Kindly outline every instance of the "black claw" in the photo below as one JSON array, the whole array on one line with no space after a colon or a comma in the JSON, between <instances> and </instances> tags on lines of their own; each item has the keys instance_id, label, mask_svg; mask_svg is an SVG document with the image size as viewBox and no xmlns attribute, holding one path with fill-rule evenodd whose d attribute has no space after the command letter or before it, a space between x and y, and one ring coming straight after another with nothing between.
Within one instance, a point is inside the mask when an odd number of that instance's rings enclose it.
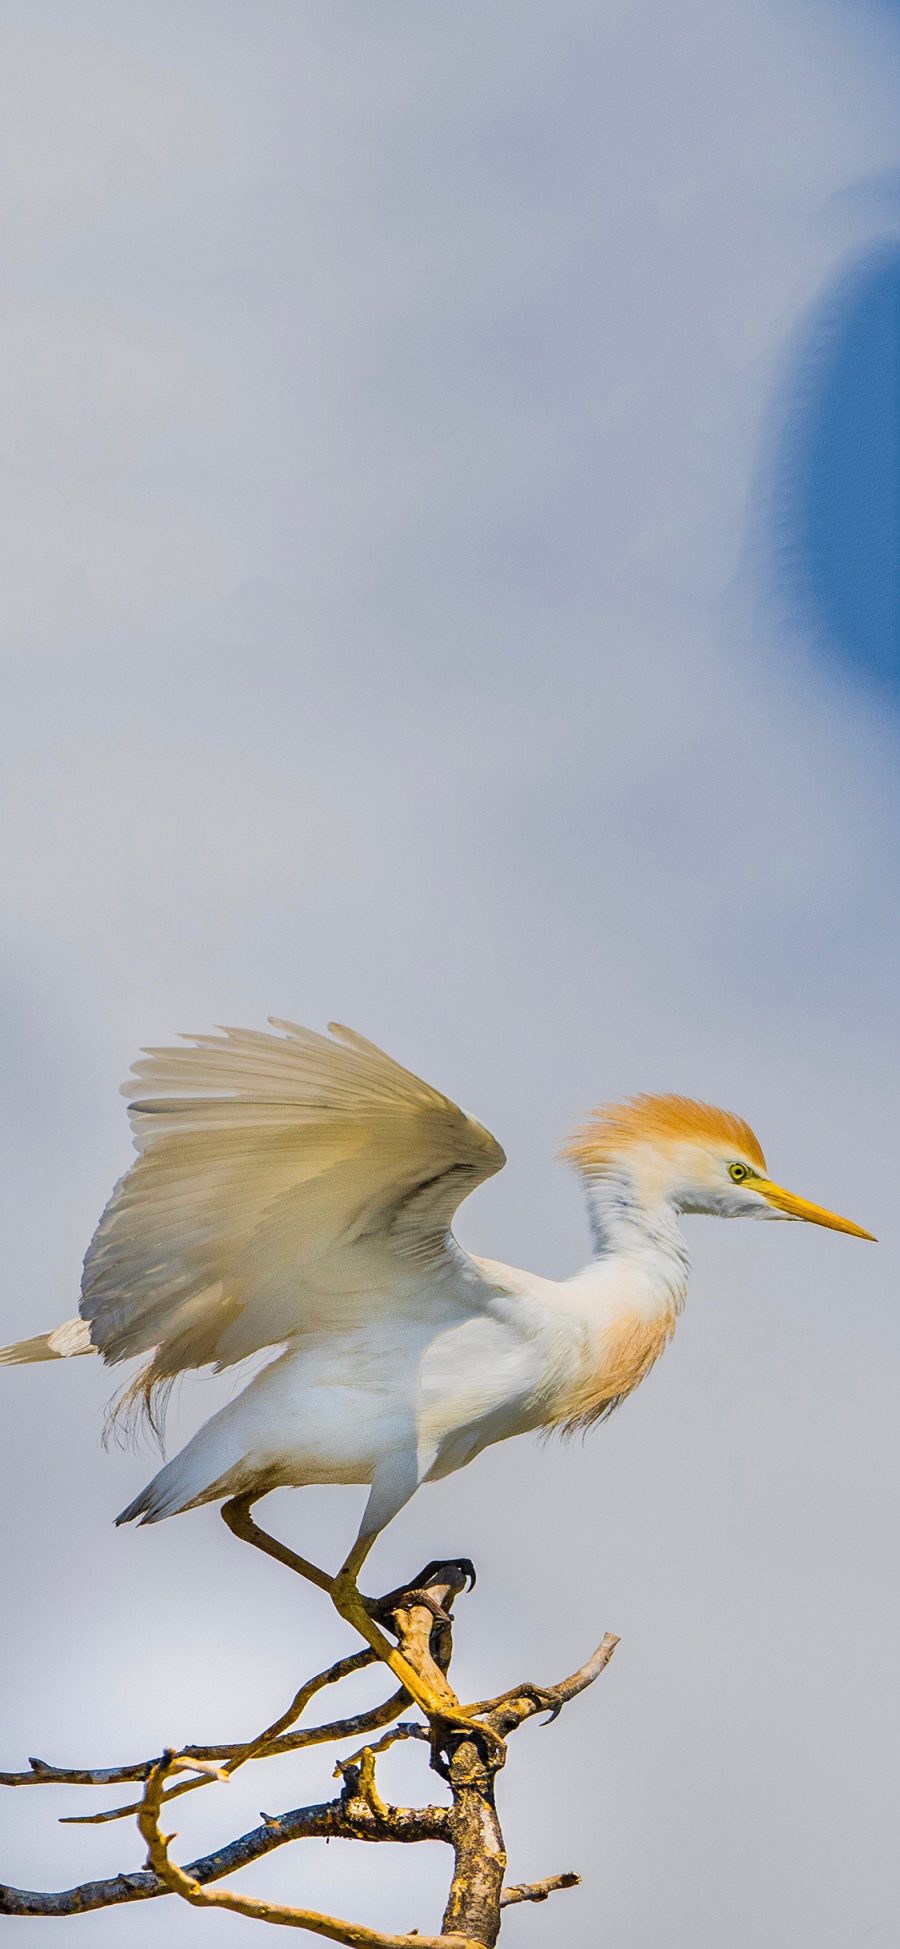
<instances>
[{"instance_id":1,"label":"black claw","mask_svg":"<svg viewBox=\"0 0 900 1949\"><path fill-rule=\"evenodd\" d=\"M474 1564L470 1558L465 1556L450 1556L431 1560L419 1574L416 1585L425 1585L442 1570L453 1565L458 1565L464 1574L470 1590L474 1588L477 1580L477 1575Z\"/></svg>"},{"instance_id":2,"label":"black claw","mask_svg":"<svg viewBox=\"0 0 900 1949\"><path fill-rule=\"evenodd\" d=\"M371 1617L383 1620L390 1617L397 1608L408 1608L413 1602L422 1605L431 1611L437 1623L452 1627L452 1618L448 1609L443 1607L430 1593L427 1587L433 1580L439 1579L442 1572L458 1567L464 1578L464 1587L474 1588L476 1580L475 1566L468 1557L445 1558L431 1560L410 1584L395 1588L378 1599L362 1599Z\"/></svg>"},{"instance_id":3,"label":"black claw","mask_svg":"<svg viewBox=\"0 0 900 1949\"><path fill-rule=\"evenodd\" d=\"M563 1701L551 1691L546 1691L538 1687L523 1687L522 1689L526 1696L530 1694L536 1704L542 1711L546 1711L549 1716L541 1722L546 1726L552 1724L559 1716L562 1710Z\"/></svg>"},{"instance_id":4,"label":"black claw","mask_svg":"<svg viewBox=\"0 0 900 1949\"><path fill-rule=\"evenodd\" d=\"M438 1571L446 1567L447 1559L431 1559L424 1567L415 1580L416 1588L425 1585L436 1575Z\"/></svg>"}]
</instances>

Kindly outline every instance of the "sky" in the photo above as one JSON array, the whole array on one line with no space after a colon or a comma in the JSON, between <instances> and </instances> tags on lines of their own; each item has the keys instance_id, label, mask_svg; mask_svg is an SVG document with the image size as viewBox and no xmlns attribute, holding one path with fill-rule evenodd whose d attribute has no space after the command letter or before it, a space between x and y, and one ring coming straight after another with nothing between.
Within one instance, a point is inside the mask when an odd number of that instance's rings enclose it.
<instances>
[{"instance_id":1,"label":"sky","mask_svg":"<svg viewBox=\"0 0 900 1949\"><path fill-rule=\"evenodd\" d=\"M776 482L774 533L791 544L775 558L776 580L787 606L824 660L871 685L892 703L900 681L900 393L900 250L892 237L861 253L827 295L804 332L794 371L795 397L785 416ZM894 191L900 218L900 178Z\"/></svg>"},{"instance_id":2,"label":"sky","mask_svg":"<svg viewBox=\"0 0 900 1949\"><path fill-rule=\"evenodd\" d=\"M643 1089L686 1091L748 1116L779 1180L879 1233L878 1248L809 1228L688 1225L694 1278L674 1346L634 1399L582 1445L507 1444L417 1497L380 1543L371 1576L386 1589L436 1554L468 1551L482 1574L458 1613L460 1695L563 1675L611 1628L623 1641L601 1683L550 1730L524 1730L500 1794L514 1880L580 1868L583 1888L504 1922L504 1943L615 1941L617 1948L880 1949L897 1939L897 1330L895 1229L898 905L897 317L900 282L900 8L825 0L521 2L122 5L4 0L0 8L0 479L2 1180L7 1193L4 1340L36 1332L73 1313L84 1246L130 1148L118 1086L140 1046L223 1022L347 1020L473 1110L504 1142L510 1165L460 1215L464 1244L556 1275L589 1251L578 1190L555 1153L594 1102ZM4 1664L11 1673L2 1762L114 1763L184 1740L249 1735L336 1649L339 1634L316 1594L240 1548L208 1509L139 1533L111 1527L155 1462L98 1445L111 1377L83 1361L3 1373ZM302 1846L249 1870L243 1886L392 1928L435 1927L446 1882L444 1855ZM56 1826L81 1804L73 1791L5 1797L1 1876L20 1885L61 1887L141 1861L133 1830ZM181 1825L181 1859L330 1786L315 1754L194 1797ZM311 1556L336 1561L357 1527L360 1492L280 1492L266 1519ZM162 1912L154 1905L26 1928L91 1949L156 1941ZM238 1940L244 1921L166 1907L167 1944ZM185 1386L173 1436L222 1398L210 1382ZM423 1787L415 1753L384 1767L396 1798Z\"/></svg>"}]
</instances>

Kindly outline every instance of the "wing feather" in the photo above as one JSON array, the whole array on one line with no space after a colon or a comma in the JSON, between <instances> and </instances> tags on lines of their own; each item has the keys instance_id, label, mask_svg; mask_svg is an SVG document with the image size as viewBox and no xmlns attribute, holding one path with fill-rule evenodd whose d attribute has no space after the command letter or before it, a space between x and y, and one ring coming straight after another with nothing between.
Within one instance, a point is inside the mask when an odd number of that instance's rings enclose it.
<instances>
[{"instance_id":1,"label":"wing feather","mask_svg":"<svg viewBox=\"0 0 900 1949\"><path fill-rule=\"evenodd\" d=\"M209 1362L224 1367L299 1333L336 1329L422 1305L420 1268L459 1264L450 1221L466 1194L505 1163L504 1152L484 1128L452 1102L356 1033L335 1024L327 1035L272 1017L273 1033L232 1028L184 1039L188 1046L146 1050L125 1087L138 1159L116 1187L85 1257L81 1307L94 1343L109 1363L151 1352L148 1387Z\"/></svg>"}]
</instances>

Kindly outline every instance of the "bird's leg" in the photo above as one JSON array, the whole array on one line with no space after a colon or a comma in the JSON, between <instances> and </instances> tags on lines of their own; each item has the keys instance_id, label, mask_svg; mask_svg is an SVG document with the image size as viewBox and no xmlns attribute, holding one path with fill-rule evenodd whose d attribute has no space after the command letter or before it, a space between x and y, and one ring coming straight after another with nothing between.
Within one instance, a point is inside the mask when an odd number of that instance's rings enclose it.
<instances>
[{"instance_id":1,"label":"bird's leg","mask_svg":"<svg viewBox=\"0 0 900 1949\"><path fill-rule=\"evenodd\" d=\"M357 1540L332 1585L331 1596L337 1610L360 1634L383 1661L389 1665L416 1703L429 1713L457 1704L455 1696L446 1680L435 1666L433 1684L431 1689L402 1652L387 1639L372 1614L373 1607L358 1589L357 1578L375 1540L374 1534Z\"/></svg>"},{"instance_id":2,"label":"bird's leg","mask_svg":"<svg viewBox=\"0 0 900 1949\"><path fill-rule=\"evenodd\" d=\"M476 1725L461 1709L451 1687L429 1656L433 1676L431 1684L382 1633L357 1585L357 1578L375 1540L375 1533L359 1538L338 1574L334 1578L266 1532L251 1517L252 1495L244 1494L229 1499L221 1507L221 1516L234 1534L301 1575L328 1594L339 1613L357 1630L376 1654L391 1670L428 1719L479 1731L496 1750L502 1764L503 1740L489 1727Z\"/></svg>"},{"instance_id":3,"label":"bird's leg","mask_svg":"<svg viewBox=\"0 0 900 1949\"><path fill-rule=\"evenodd\" d=\"M245 1494L228 1499L221 1507L222 1518L234 1534L312 1582L330 1596L340 1614L355 1627L381 1660L390 1666L414 1700L427 1710L424 1700L428 1696L431 1710L435 1709L434 1698L407 1659L383 1634L371 1613L378 1608L359 1593L356 1579L375 1539L374 1534L357 1542L337 1577L332 1577L260 1527L251 1516L253 1496ZM447 1706L455 1703L455 1695L435 1667Z\"/></svg>"},{"instance_id":4,"label":"bird's leg","mask_svg":"<svg viewBox=\"0 0 900 1949\"><path fill-rule=\"evenodd\" d=\"M471 1734L480 1734L492 1749L495 1761L502 1764L505 1753L504 1740L489 1726L481 1725L462 1709L446 1678L430 1656L426 1642L421 1651L430 1669L426 1674L416 1669L401 1649L391 1645L373 1618L369 1604L358 1589L357 1578L375 1540L374 1533L358 1539L334 1581L331 1594L336 1608L388 1665L429 1720L441 1725L463 1728ZM395 1613L411 1612L420 1601L422 1592L405 1592L406 1604L396 1603Z\"/></svg>"},{"instance_id":5,"label":"bird's leg","mask_svg":"<svg viewBox=\"0 0 900 1949\"><path fill-rule=\"evenodd\" d=\"M221 1506L222 1519L234 1534L307 1579L331 1596L335 1580L322 1570L258 1526L250 1513L254 1499L251 1495L243 1494L230 1499Z\"/></svg>"}]
</instances>

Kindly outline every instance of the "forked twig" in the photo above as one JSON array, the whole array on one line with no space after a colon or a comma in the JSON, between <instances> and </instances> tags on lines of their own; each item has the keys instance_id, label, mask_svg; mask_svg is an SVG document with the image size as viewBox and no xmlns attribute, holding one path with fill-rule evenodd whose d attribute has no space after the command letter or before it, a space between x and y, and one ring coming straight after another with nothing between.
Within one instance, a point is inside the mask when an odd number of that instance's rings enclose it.
<instances>
[{"instance_id":1,"label":"forked twig","mask_svg":"<svg viewBox=\"0 0 900 1949\"><path fill-rule=\"evenodd\" d=\"M161 1834L159 1822L165 1787L175 1754L165 1754L152 1769L146 1784L137 1823L147 1844L149 1865L165 1886L194 1906L222 1908L258 1921L303 1929L356 1949L442 1949L483 1949L483 1945L460 1933L438 1938L417 1934L392 1935L315 1911L271 1902L221 1889L207 1888L172 1861L167 1848L174 1837Z\"/></svg>"},{"instance_id":2,"label":"forked twig","mask_svg":"<svg viewBox=\"0 0 900 1949\"><path fill-rule=\"evenodd\" d=\"M346 1736L369 1729L370 1713L355 1715L353 1719L309 1729L286 1739L284 1730L294 1724L314 1695L324 1688L377 1662L376 1654L367 1647L344 1658L303 1684L280 1717L250 1742L186 1745L180 1749L183 1756L216 1761L234 1760L239 1763L248 1758L295 1750L313 1744L328 1742ZM0 1785L31 1786L40 1784L109 1785L146 1780L155 1757L119 1767L84 1769L59 1767L36 1757L29 1757L28 1772L0 1772ZM374 1711L382 1712L397 1700L401 1710L404 1695L399 1692ZM137 1802L132 1806L115 1812L137 1813Z\"/></svg>"},{"instance_id":3,"label":"forked twig","mask_svg":"<svg viewBox=\"0 0 900 1949\"><path fill-rule=\"evenodd\" d=\"M301 1687L287 1709L261 1733L245 1745L210 1749L191 1746L179 1749L180 1758L187 1763L195 1757L204 1761L224 1759L223 1774L227 1778L250 1760L272 1757L276 1752L299 1749L377 1730L394 1719L409 1701L401 1688L380 1705L359 1713L352 1718L308 1729L294 1737L289 1748L283 1741L283 1733L301 1714L314 1695L325 1686L377 1661L375 1653L367 1650L342 1660ZM102 1824L139 1813L141 1801L90 1814L63 1817L63 1824ZM208 1784L210 1775L202 1768L198 1777L185 1780L169 1788L165 1796L166 1801ZM147 1761L140 1776L146 1779L154 1762Z\"/></svg>"}]
</instances>

